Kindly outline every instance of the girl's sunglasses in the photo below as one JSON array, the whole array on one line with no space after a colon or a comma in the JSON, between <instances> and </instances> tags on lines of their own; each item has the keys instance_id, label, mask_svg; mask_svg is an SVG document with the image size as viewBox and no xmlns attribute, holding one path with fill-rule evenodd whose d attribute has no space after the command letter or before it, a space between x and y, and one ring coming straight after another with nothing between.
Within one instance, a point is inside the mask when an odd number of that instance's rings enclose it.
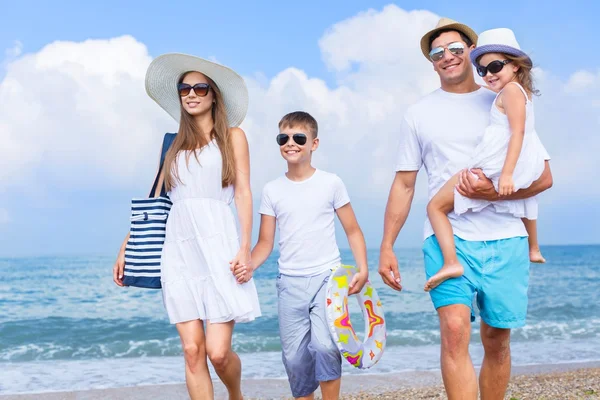
<instances>
[{"instance_id":1,"label":"girl's sunglasses","mask_svg":"<svg viewBox=\"0 0 600 400\"><path fill-rule=\"evenodd\" d=\"M181 82L178 86L179 95L182 97L188 96L193 89L196 95L200 97L205 97L208 93L210 89L210 85L207 83L199 83L192 86Z\"/></svg>"},{"instance_id":2,"label":"girl's sunglasses","mask_svg":"<svg viewBox=\"0 0 600 400\"><path fill-rule=\"evenodd\" d=\"M462 42L451 42L447 47L437 47L431 50L429 54L430 59L434 62L436 62L442 59L444 54L445 49L447 48L450 53L454 55L463 55L465 46Z\"/></svg>"},{"instance_id":3,"label":"girl's sunglasses","mask_svg":"<svg viewBox=\"0 0 600 400\"><path fill-rule=\"evenodd\" d=\"M505 65L511 62L511 60L495 60L491 62L486 66L477 65L477 67L476 67L478 75L482 77L486 76L488 71L493 74L495 74L501 71Z\"/></svg>"},{"instance_id":4,"label":"girl's sunglasses","mask_svg":"<svg viewBox=\"0 0 600 400\"><path fill-rule=\"evenodd\" d=\"M307 137L305 134L301 133L296 133L291 136L294 142L299 145L302 146L306 144L307 142ZM284 145L289 141L290 137L286 134L278 134L276 138L276 140L279 146L283 146Z\"/></svg>"}]
</instances>

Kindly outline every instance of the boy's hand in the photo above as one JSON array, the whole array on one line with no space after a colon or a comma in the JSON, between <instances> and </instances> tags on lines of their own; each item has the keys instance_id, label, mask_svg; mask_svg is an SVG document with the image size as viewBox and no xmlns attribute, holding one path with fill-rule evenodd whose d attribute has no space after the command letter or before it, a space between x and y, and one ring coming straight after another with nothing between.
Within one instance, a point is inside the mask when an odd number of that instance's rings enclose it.
<instances>
[{"instance_id":1,"label":"boy's hand","mask_svg":"<svg viewBox=\"0 0 600 400\"><path fill-rule=\"evenodd\" d=\"M368 280L368 271L359 271L359 272L355 274L349 285L349 288L348 295L352 295L361 292L364 286Z\"/></svg>"}]
</instances>

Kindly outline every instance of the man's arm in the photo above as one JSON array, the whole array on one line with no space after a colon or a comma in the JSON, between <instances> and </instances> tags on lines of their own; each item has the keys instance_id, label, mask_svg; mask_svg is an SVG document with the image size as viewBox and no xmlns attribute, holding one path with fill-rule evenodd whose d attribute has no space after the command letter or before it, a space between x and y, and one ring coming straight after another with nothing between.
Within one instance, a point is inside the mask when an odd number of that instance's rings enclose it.
<instances>
[{"instance_id":1,"label":"man's arm","mask_svg":"<svg viewBox=\"0 0 600 400\"><path fill-rule=\"evenodd\" d=\"M462 195L469 198L486 200L490 201L505 200L518 200L532 197L552 187L553 183L552 175L548 161L545 161L545 167L542 175L527 188L519 190L508 196L500 196L496 191L491 181L483 173L480 169L473 169L472 171L477 177L472 176L468 170L464 170L460 173L459 180L457 187L457 191Z\"/></svg>"},{"instance_id":2,"label":"man's arm","mask_svg":"<svg viewBox=\"0 0 600 400\"><path fill-rule=\"evenodd\" d=\"M398 291L402 289L397 259L393 251L393 246L400 231L405 223L409 213L414 195L415 184L418 171L398 171L396 175L390 191L385 213L384 226L384 233L380 251L380 261L379 272L384 282L389 286Z\"/></svg>"}]
</instances>

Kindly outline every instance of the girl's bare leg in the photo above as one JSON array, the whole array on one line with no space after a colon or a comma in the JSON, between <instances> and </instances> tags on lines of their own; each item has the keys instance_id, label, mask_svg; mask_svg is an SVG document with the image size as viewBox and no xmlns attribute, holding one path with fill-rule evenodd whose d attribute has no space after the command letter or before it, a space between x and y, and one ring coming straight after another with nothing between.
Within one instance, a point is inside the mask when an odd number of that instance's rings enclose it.
<instances>
[{"instance_id":1,"label":"girl's bare leg","mask_svg":"<svg viewBox=\"0 0 600 400\"><path fill-rule=\"evenodd\" d=\"M522 220L528 233L529 237L528 236L529 245L530 261L534 263L545 263L546 261L542 255L539 246L537 234L537 220L529 220L523 217Z\"/></svg>"},{"instance_id":2,"label":"girl's bare leg","mask_svg":"<svg viewBox=\"0 0 600 400\"><path fill-rule=\"evenodd\" d=\"M447 215L454 207L454 188L458 180L458 173L443 185L437 194L432 198L427 207L427 213L443 255L444 263L441 269L426 282L424 290L429 291L448 279L458 277L462 275L464 271L463 267L458 261L456 253L453 230Z\"/></svg>"}]
</instances>

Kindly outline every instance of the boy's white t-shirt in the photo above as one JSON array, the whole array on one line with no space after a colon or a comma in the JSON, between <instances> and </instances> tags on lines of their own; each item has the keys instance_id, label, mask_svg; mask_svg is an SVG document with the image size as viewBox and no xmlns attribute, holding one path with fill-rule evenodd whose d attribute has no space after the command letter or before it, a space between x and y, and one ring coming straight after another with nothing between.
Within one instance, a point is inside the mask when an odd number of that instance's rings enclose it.
<instances>
[{"instance_id":1,"label":"boy's white t-shirt","mask_svg":"<svg viewBox=\"0 0 600 400\"><path fill-rule=\"evenodd\" d=\"M285 175L268 183L263 190L259 213L275 217L279 228L279 246L280 256L278 262L280 274L295 276L310 276L317 275L338 266L341 262L340 255L335 236L335 211L350 202L345 185L337 175L316 169L311 177L303 181L298 182L290 180Z\"/></svg>"},{"instance_id":2,"label":"boy's white t-shirt","mask_svg":"<svg viewBox=\"0 0 600 400\"><path fill-rule=\"evenodd\" d=\"M439 89L426 96L408 109L401 124L399 145L395 171L417 171L424 165L428 176L429 198L430 200L450 178L462 169L466 168L489 123L490 110L496 96L491 90L481 88L474 92L463 94L450 93ZM496 213L491 205L479 212L467 212L459 216L452 212L448 215L455 235L466 241L482 241L495 240L528 235L521 220L511 214ZM425 238L434 234L428 218L425 223Z\"/></svg>"}]
</instances>

